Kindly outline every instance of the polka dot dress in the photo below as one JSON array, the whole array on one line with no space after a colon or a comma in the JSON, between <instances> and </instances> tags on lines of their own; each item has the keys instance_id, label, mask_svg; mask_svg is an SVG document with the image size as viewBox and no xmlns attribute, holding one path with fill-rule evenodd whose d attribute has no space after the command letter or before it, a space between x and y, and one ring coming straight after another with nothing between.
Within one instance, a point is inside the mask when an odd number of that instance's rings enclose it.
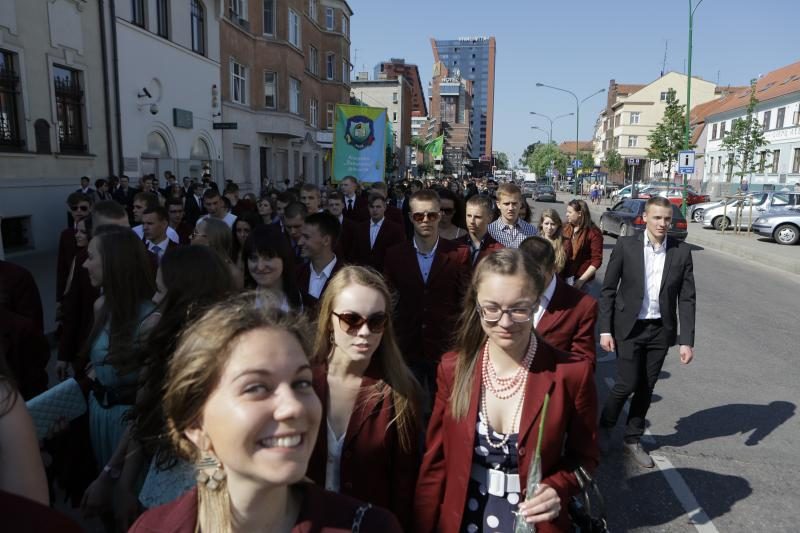
<instances>
[{"instance_id":1,"label":"polka dot dress","mask_svg":"<svg viewBox=\"0 0 800 533\"><path fill-rule=\"evenodd\" d=\"M509 493L502 496L496 496L488 493L486 484L471 478L468 487L467 498L460 531L468 533L485 532L514 532L515 511L520 500L520 495L516 493ZM516 474L518 470L517 441L519 436L512 433L507 443L501 450L489 446L487 432L492 431L492 442L498 443L503 437L490 429L481 418L477 425L477 431L473 453L473 464L488 469L500 469L506 473Z\"/></svg>"}]
</instances>

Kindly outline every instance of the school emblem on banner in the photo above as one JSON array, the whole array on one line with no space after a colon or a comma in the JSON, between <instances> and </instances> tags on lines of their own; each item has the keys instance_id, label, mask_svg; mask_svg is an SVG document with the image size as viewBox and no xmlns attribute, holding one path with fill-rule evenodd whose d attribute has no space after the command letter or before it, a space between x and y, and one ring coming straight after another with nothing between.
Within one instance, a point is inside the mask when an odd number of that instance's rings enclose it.
<instances>
[{"instance_id":1,"label":"school emblem on banner","mask_svg":"<svg viewBox=\"0 0 800 533\"><path fill-rule=\"evenodd\" d=\"M346 142L358 150L362 150L372 145L375 140L374 129L374 124L372 120L364 116L354 116L347 119L345 138Z\"/></svg>"}]
</instances>

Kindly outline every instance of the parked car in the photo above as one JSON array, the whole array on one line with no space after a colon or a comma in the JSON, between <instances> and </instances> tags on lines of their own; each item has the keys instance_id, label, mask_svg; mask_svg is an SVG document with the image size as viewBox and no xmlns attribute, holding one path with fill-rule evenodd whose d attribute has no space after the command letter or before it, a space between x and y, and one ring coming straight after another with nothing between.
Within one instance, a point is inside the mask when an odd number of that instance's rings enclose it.
<instances>
[{"instance_id":1,"label":"parked car","mask_svg":"<svg viewBox=\"0 0 800 533\"><path fill-rule=\"evenodd\" d=\"M536 182L527 181L522 184L521 189L523 198L534 198L537 186Z\"/></svg>"},{"instance_id":2,"label":"parked car","mask_svg":"<svg viewBox=\"0 0 800 533\"><path fill-rule=\"evenodd\" d=\"M632 185L628 185L616 191L617 192L611 196L612 203L613 202L631 197ZM641 192L646 186L640 183L636 184L637 191Z\"/></svg>"},{"instance_id":3,"label":"parked car","mask_svg":"<svg viewBox=\"0 0 800 533\"><path fill-rule=\"evenodd\" d=\"M754 221L752 228L755 233L759 235L771 238L778 244L789 245L797 244L800 240L800 206L795 206L794 213L786 213L773 215L763 216Z\"/></svg>"},{"instance_id":4,"label":"parked car","mask_svg":"<svg viewBox=\"0 0 800 533\"><path fill-rule=\"evenodd\" d=\"M688 219L693 222L702 223L705 211L712 208L723 205L727 200L722 199L722 200L703 202L694 204L689 206L687 211Z\"/></svg>"},{"instance_id":5,"label":"parked car","mask_svg":"<svg viewBox=\"0 0 800 533\"><path fill-rule=\"evenodd\" d=\"M665 188L655 187L647 189L640 194L640 197L647 198L658 195L666 198L672 203L679 206L682 206L683 200L683 189L679 187ZM707 195L700 194L690 188L687 187L687 205L693 205L710 201L710 197Z\"/></svg>"},{"instance_id":6,"label":"parked car","mask_svg":"<svg viewBox=\"0 0 800 533\"><path fill-rule=\"evenodd\" d=\"M599 222L600 231L604 234L610 234L618 236L630 236L644 231L646 226L643 216L646 199L624 199L602 213ZM678 206L672 204L673 212L673 218L672 227L668 230L669 235L679 240L685 240L688 233L688 225Z\"/></svg>"},{"instance_id":7,"label":"parked car","mask_svg":"<svg viewBox=\"0 0 800 533\"><path fill-rule=\"evenodd\" d=\"M556 193L553 187L549 185L539 185L535 190L533 197L535 201L546 202L556 202Z\"/></svg>"},{"instance_id":8,"label":"parked car","mask_svg":"<svg viewBox=\"0 0 800 533\"><path fill-rule=\"evenodd\" d=\"M734 226L737 207L742 206L739 228L745 229L758 218L769 215L782 214L788 211L795 212L800 203L800 193L769 191L749 195L743 200L736 199L729 203L705 210L703 220L704 227L712 227L717 230ZM752 208L752 222L751 219L751 206Z\"/></svg>"}]
</instances>

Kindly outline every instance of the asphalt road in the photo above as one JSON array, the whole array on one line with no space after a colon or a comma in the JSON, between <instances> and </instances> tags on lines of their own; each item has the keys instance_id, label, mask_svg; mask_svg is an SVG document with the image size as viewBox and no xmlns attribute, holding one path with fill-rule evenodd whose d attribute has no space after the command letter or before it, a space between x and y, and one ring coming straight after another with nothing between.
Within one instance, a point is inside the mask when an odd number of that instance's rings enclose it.
<instances>
[{"instance_id":1,"label":"asphalt road","mask_svg":"<svg viewBox=\"0 0 800 533\"><path fill-rule=\"evenodd\" d=\"M718 252L700 249L693 251L698 300L695 362L681 366L674 347L668 355L649 415L651 441L643 445L662 460L656 469L641 469L621 452L622 421L618 425L610 454L603 458L597 477L605 498L611 531L683 532L796 531L800 488L800 419L796 414L800 393L797 381L800 334L800 277L784 274ZM614 378L613 354L606 355L598 345L598 388L601 405ZM616 239L605 237L605 258L606 262Z\"/></svg>"}]
</instances>

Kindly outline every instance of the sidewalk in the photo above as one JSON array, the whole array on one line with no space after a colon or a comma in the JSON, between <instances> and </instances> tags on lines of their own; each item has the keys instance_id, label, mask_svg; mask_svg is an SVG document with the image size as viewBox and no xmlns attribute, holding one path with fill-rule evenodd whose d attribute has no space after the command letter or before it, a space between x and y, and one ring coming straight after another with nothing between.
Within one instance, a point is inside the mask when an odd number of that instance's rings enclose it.
<instances>
[{"instance_id":1,"label":"sidewalk","mask_svg":"<svg viewBox=\"0 0 800 533\"><path fill-rule=\"evenodd\" d=\"M800 245L790 246L779 245L772 241L754 234L743 233L735 234L732 230L722 233L712 229L706 229L701 224L689 222L688 227L688 235L686 242L701 248L712 250L732 255L738 258L748 260L758 264L777 269L796 275L800 275ZM590 205L590 212L595 223L599 222L600 215L608 208L612 206L609 200L604 200L600 205ZM565 205L574 195L560 192L557 197Z\"/></svg>"}]
</instances>

